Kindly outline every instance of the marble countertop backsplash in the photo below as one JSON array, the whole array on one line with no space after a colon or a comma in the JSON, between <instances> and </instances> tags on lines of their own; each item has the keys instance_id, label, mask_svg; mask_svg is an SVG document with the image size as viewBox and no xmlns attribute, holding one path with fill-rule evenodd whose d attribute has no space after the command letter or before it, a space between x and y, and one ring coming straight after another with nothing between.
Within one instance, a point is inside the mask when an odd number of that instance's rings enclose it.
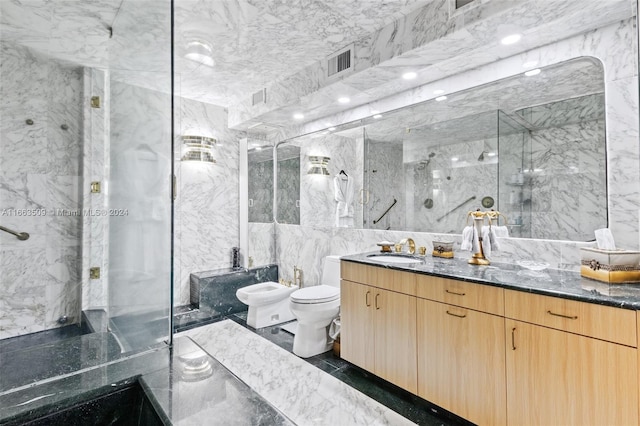
<instances>
[{"instance_id":1,"label":"marble countertop backsplash","mask_svg":"<svg viewBox=\"0 0 640 426\"><path fill-rule=\"evenodd\" d=\"M454 279L540 294L634 310L640 310L640 284L624 284L612 285L582 277L579 272L555 269L547 269L540 271L533 271L514 264L493 262L490 266L479 266L467 264L467 259L454 258L450 259L433 257L429 254L413 263L404 264L388 263L371 260L367 256L380 252L368 252L353 255L341 256L342 260L422 274Z\"/></svg>"}]
</instances>

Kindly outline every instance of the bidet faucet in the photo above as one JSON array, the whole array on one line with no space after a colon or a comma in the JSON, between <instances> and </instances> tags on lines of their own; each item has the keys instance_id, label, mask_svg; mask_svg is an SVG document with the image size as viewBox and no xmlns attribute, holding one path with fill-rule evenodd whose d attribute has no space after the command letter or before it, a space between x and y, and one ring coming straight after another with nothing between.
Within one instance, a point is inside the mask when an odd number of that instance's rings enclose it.
<instances>
[{"instance_id":1,"label":"bidet faucet","mask_svg":"<svg viewBox=\"0 0 640 426\"><path fill-rule=\"evenodd\" d=\"M405 238L398 243L402 245L409 243L408 244L409 248L408 249L408 253L411 254L415 254L415 243L413 239L409 238Z\"/></svg>"},{"instance_id":2,"label":"bidet faucet","mask_svg":"<svg viewBox=\"0 0 640 426\"><path fill-rule=\"evenodd\" d=\"M294 265L294 270L293 277L294 285L298 285L299 289L303 288L303 272L301 269Z\"/></svg>"}]
</instances>

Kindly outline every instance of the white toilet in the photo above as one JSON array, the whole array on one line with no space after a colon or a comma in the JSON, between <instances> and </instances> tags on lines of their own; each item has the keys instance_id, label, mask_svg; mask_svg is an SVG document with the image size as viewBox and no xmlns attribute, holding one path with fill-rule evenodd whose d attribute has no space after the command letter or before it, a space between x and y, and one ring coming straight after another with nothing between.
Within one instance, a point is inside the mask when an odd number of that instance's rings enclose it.
<instances>
[{"instance_id":1,"label":"white toilet","mask_svg":"<svg viewBox=\"0 0 640 426\"><path fill-rule=\"evenodd\" d=\"M247 323L250 326L257 329L282 323L293 320L294 316L289 308L289 297L294 291L298 290L298 286L294 286L288 287L276 282L264 282L241 288L236 291L236 296L240 301L249 306L248 310Z\"/></svg>"},{"instance_id":2,"label":"white toilet","mask_svg":"<svg viewBox=\"0 0 640 426\"><path fill-rule=\"evenodd\" d=\"M290 309L298 322L298 327L294 338L293 351L298 357L306 358L326 352L332 348L333 342L328 335L328 328L334 318L338 317L340 306L340 256L327 256L324 261L321 285L303 288L292 293L290 297Z\"/></svg>"}]
</instances>

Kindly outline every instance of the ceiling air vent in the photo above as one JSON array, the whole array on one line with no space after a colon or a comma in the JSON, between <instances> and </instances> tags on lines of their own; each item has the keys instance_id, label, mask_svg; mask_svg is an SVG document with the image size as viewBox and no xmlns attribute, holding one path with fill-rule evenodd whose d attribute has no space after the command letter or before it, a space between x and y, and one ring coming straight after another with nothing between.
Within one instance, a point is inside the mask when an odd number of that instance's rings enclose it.
<instances>
[{"instance_id":1,"label":"ceiling air vent","mask_svg":"<svg viewBox=\"0 0 640 426\"><path fill-rule=\"evenodd\" d=\"M333 77L351 70L353 63L353 44L328 57L327 62L327 77Z\"/></svg>"},{"instance_id":2,"label":"ceiling air vent","mask_svg":"<svg viewBox=\"0 0 640 426\"><path fill-rule=\"evenodd\" d=\"M254 93L252 96L252 106L263 103L266 103L266 88L264 88L259 91Z\"/></svg>"},{"instance_id":3,"label":"ceiling air vent","mask_svg":"<svg viewBox=\"0 0 640 426\"><path fill-rule=\"evenodd\" d=\"M471 3L474 0L456 0L456 9L460 8L466 5L467 4Z\"/></svg>"}]
</instances>

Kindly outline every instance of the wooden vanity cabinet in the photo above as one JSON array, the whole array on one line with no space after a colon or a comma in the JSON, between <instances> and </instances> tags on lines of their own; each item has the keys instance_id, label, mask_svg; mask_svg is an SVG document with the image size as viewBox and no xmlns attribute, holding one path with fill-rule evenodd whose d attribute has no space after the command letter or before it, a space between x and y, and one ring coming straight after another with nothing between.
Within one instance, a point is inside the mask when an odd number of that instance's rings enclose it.
<instances>
[{"instance_id":1,"label":"wooden vanity cabinet","mask_svg":"<svg viewBox=\"0 0 640 426\"><path fill-rule=\"evenodd\" d=\"M482 309L484 299L489 310L502 312L502 289L455 282L437 277L419 276L417 284L418 295L423 294L438 300L418 299L417 308L418 330L418 395L423 398L474 423L481 425L506 425L506 398L504 317L464 307L470 305L477 309ZM439 302L441 300L453 301L457 304Z\"/></svg>"},{"instance_id":2,"label":"wooden vanity cabinet","mask_svg":"<svg viewBox=\"0 0 640 426\"><path fill-rule=\"evenodd\" d=\"M509 425L638 425L638 359L634 311L513 291L505 291L505 313L508 317L505 328L507 388L508 392L507 419ZM621 329L610 336L603 334L602 330L610 327ZM621 339L628 344L621 344L608 341Z\"/></svg>"},{"instance_id":3,"label":"wooden vanity cabinet","mask_svg":"<svg viewBox=\"0 0 640 426\"><path fill-rule=\"evenodd\" d=\"M343 358L439 406L480 425L640 425L640 358L638 354L638 334L640 330L640 312L450 279L342 261L341 302L341 348Z\"/></svg>"},{"instance_id":4,"label":"wooden vanity cabinet","mask_svg":"<svg viewBox=\"0 0 640 426\"><path fill-rule=\"evenodd\" d=\"M406 286L415 288L415 277L411 274L379 268L365 266L367 273L361 276L369 278L369 282L376 285L341 279L341 357L350 362L396 385L413 393L417 393L416 354L416 300L415 296L385 289L383 286L398 288ZM351 264L342 262L342 276L356 278L350 272L350 266L359 269L363 265Z\"/></svg>"}]
</instances>

